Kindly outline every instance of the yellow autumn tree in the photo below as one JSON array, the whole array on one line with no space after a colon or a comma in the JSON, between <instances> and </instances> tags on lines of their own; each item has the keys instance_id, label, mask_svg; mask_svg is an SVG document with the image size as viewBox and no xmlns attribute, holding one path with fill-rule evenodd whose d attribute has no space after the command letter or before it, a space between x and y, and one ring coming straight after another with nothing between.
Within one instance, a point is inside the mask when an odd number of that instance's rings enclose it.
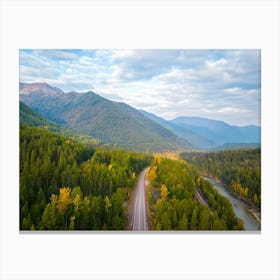
<instances>
[{"instance_id":1,"label":"yellow autumn tree","mask_svg":"<svg viewBox=\"0 0 280 280\"><path fill-rule=\"evenodd\" d=\"M71 198L74 205L75 212L76 211L80 210L79 209L79 207L82 203L82 192L80 188L81 187L74 187L71 192Z\"/></svg>"},{"instance_id":2,"label":"yellow autumn tree","mask_svg":"<svg viewBox=\"0 0 280 280\"><path fill-rule=\"evenodd\" d=\"M162 201L166 201L168 197L168 193L169 194L167 186L164 184L161 186L161 193L160 191Z\"/></svg>"},{"instance_id":3,"label":"yellow autumn tree","mask_svg":"<svg viewBox=\"0 0 280 280\"><path fill-rule=\"evenodd\" d=\"M156 171L156 167L152 167L154 168L151 168L147 175L148 179L152 180L151 181L157 178Z\"/></svg>"},{"instance_id":4,"label":"yellow autumn tree","mask_svg":"<svg viewBox=\"0 0 280 280\"><path fill-rule=\"evenodd\" d=\"M65 188L60 188L59 193L58 202L57 207L64 213L66 210L68 206L72 201L70 194L71 193L71 189L68 187L63 187Z\"/></svg>"}]
</instances>

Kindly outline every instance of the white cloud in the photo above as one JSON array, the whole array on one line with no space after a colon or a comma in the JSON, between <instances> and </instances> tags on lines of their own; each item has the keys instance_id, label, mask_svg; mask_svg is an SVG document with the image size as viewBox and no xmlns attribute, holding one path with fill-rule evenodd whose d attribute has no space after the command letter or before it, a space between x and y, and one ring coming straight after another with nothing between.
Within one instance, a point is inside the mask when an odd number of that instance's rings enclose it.
<instances>
[{"instance_id":1,"label":"white cloud","mask_svg":"<svg viewBox=\"0 0 280 280\"><path fill-rule=\"evenodd\" d=\"M241 89L238 87L231 87L233 88L228 88L223 91L230 93L235 93L240 91Z\"/></svg>"},{"instance_id":2,"label":"white cloud","mask_svg":"<svg viewBox=\"0 0 280 280\"><path fill-rule=\"evenodd\" d=\"M146 110L168 119L182 115L189 115L213 118L224 120L236 124L240 123L255 124L259 123L260 87L260 52L256 50L118 50L105 49L97 50L20 50L20 81L29 82L45 81L66 91L83 91L93 90L107 98L128 103L132 106Z\"/></svg>"},{"instance_id":3,"label":"white cloud","mask_svg":"<svg viewBox=\"0 0 280 280\"><path fill-rule=\"evenodd\" d=\"M205 63L207 67L212 69L215 68L221 67L226 65L228 64L226 59L222 58L220 59L219 59L215 61L208 61L208 59Z\"/></svg>"},{"instance_id":4,"label":"white cloud","mask_svg":"<svg viewBox=\"0 0 280 280\"><path fill-rule=\"evenodd\" d=\"M241 113L249 111L247 110L237 108L229 107L225 107L220 109L216 112L219 113L224 113L222 114L227 113L225 114L232 113Z\"/></svg>"},{"instance_id":5,"label":"white cloud","mask_svg":"<svg viewBox=\"0 0 280 280\"><path fill-rule=\"evenodd\" d=\"M118 62L128 58L133 58L135 57L134 52L133 50L116 50L111 56L111 60L114 62Z\"/></svg>"}]
</instances>

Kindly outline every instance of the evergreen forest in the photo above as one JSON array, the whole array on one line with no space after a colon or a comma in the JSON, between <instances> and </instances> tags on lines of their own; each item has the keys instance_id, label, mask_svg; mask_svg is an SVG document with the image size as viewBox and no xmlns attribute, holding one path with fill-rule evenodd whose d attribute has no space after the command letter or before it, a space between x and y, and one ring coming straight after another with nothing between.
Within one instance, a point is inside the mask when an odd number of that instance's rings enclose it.
<instances>
[{"instance_id":1,"label":"evergreen forest","mask_svg":"<svg viewBox=\"0 0 280 280\"><path fill-rule=\"evenodd\" d=\"M152 163L148 176L151 182L148 195L151 206L151 225L153 230L244 230L243 221L237 218L234 212L231 204L229 200L218 193L208 181L203 180L199 174L198 170L182 161L178 161L162 158L155 158ZM209 206L201 205L196 198L196 191L198 188L209 202Z\"/></svg>"},{"instance_id":2,"label":"evergreen forest","mask_svg":"<svg viewBox=\"0 0 280 280\"><path fill-rule=\"evenodd\" d=\"M126 212L126 205L138 174L142 169L150 164L152 156L144 153L124 151L120 149L104 149L88 144L80 143L73 139L54 133L42 128L21 125L20 130L20 229L25 230L118 230L125 229L127 221Z\"/></svg>"},{"instance_id":3,"label":"evergreen forest","mask_svg":"<svg viewBox=\"0 0 280 280\"><path fill-rule=\"evenodd\" d=\"M207 153L182 153L181 157L191 164L195 165L202 173L221 179L232 193L248 202L258 208L261 208L261 148L256 148L254 149L241 149Z\"/></svg>"}]
</instances>

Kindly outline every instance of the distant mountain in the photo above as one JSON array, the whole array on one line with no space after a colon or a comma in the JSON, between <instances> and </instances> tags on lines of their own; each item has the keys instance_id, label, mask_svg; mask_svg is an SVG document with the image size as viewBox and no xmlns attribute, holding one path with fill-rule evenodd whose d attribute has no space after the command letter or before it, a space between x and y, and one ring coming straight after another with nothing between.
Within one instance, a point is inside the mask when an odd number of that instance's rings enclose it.
<instances>
[{"instance_id":1,"label":"distant mountain","mask_svg":"<svg viewBox=\"0 0 280 280\"><path fill-rule=\"evenodd\" d=\"M65 93L59 89L50 86L46 84L28 84L20 83L20 100L47 118L78 133L82 133L93 137L99 139L102 144L107 144L132 150L157 151L161 151L181 149L187 149L192 146L188 141L180 138L170 131L148 118L132 107L123 103L113 102L92 92L80 93L73 92Z\"/></svg>"},{"instance_id":2,"label":"distant mountain","mask_svg":"<svg viewBox=\"0 0 280 280\"><path fill-rule=\"evenodd\" d=\"M63 93L63 91L55 87L52 87L46 83L34 83L30 84L26 83L21 83L20 82L19 87L20 94L27 94L39 92L42 94L49 95L54 95Z\"/></svg>"},{"instance_id":3,"label":"distant mountain","mask_svg":"<svg viewBox=\"0 0 280 280\"><path fill-rule=\"evenodd\" d=\"M217 144L210 140L196 133L191 130L175 124L171 122L157 116L151 113L147 112L143 110L139 110L139 111L150 119L156 122L167 129L171 131L176 135L181 138L185 139L189 141L193 147L200 149L209 149L213 148L217 146Z\"/></svg>"},{"instance_id":4,"label":"distant mountain","mask_svg":"<svg viewBox=\"0 0 280 280\"><path fill-rule=\"evenodd\" d=\"M254 148L258 148L260 147L260 143L227 143L222 145L221 145L214 148L213 151L221 151L226 150L241 149Z\"/></svg>"},{"instance_id":5,"label":"distant mountain","mask_svg":"<svg viewBox=\"0 0 280 280\"><path fill-rule=\"evenodd\" d=\"M261 128L257 126L246 126L242 127L230 125L222 121L219 121L202 118L196 117L178 117L170 122L182 128L188 129L199 135L208 139L217 144L216 146L222 145L226 143L260 143L261 139Z\"/></svg>"}]
</instances>

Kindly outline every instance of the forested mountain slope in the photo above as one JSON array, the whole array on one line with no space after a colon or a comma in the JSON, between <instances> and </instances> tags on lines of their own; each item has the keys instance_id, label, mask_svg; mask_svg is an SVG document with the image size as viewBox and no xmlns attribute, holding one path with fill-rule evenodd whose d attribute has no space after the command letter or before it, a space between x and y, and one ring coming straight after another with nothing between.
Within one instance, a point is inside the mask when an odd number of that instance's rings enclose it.
<instances>
[{"instance_id":1,"label":"forested mountain slope","mask_svg":"<svg viewBox=\"0 0 280 280\"><path fill-rule=\"evenodd\" d=\"M40 127L48 130L53 132L57 132L66 137L69 137L83 143L95 145L95 147L98 143L98 140L92 137L83 134L77 133L68 128L66 128L54 122L49 120L45 117L38 113L28 106L22 102L20 102L20 125L27 125L31 126Z\"/></svg>"},{"instance_id":2,"label":"forested mountain slope","mask_svg":"<svg viewBox=\"0 0 280 280\"><path fill-rule=\"evenodd\" d=\"M61 127L57 124L49 120L40 114L38 113L22 102L20 102L20 124L24 124L32 126L45 127L46 127L52 131L61 131Z\"/></svg>"},{"instance_id":3,"label":"forested mountain slope","mask_svg":"<svg viewBox=\"0 0 280 280\"><path fill-rule=\"evenodd\" d=\"M73 92L65 93L58 89L53 88L46 84L20 84L20 99L36 111L49 119L78 133L85 134L98 139L101 144L109 144L110 146L121 147L130 150L155 151L163 151L181 149L187 149L191 147L190 143L186 140L178 137L169 130L146 117L131 106L121 103L111 101L98 95L93 92L79 93Z\"/></svg>"}]
</instances>

